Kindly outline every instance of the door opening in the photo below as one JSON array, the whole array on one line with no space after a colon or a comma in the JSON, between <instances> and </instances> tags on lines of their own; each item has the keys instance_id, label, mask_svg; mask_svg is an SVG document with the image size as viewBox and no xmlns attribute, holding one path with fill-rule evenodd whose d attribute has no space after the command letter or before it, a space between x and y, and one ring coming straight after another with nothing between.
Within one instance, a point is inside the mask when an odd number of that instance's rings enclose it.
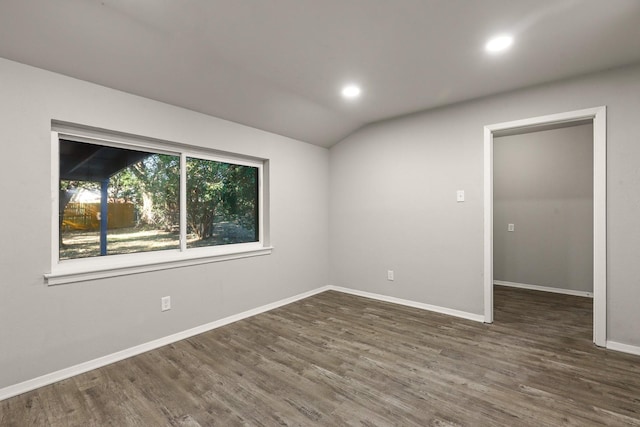
<instances>
[{"instance_id":1,"label":"door opening","mask_svg":"<svg viewBox=\"0 0 640 427\"><path fill-rule=\"evenodd\" d=\"M484 293L485 323L493 323L493 287L494 283L493 270L494 255L493 250L493 196L493 136L512 134L551 129L559 126L587 123L593 123L593 297L593 340L597 346L606 346L606 106L596 108L569 112L485 126L484 133Z\"/></svg>"}]
</instances>

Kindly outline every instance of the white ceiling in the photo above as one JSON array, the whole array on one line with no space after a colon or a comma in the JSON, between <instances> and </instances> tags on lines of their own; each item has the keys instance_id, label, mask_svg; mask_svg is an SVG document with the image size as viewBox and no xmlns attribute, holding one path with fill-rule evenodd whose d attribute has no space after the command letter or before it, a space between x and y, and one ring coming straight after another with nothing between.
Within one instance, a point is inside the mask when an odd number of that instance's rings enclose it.
<instances>
[{"instance_id":1,"label":"white ceiling","mask_svg":"<svg viewBox=\"0 0 640 427\"><path fill-rule=\"evenodd\" d=\"M640 0L33 0L0 0L0 56L10 59L323 146L330 146L365 124L400 115L504 91L640 61ZM498 56L487 55L482 48L488 36L507 31L516 37L511 51ZM340 97L341 85L352 81L361 84L364 94L356 101L347 102Z\"/></svg>"}]
</instances>

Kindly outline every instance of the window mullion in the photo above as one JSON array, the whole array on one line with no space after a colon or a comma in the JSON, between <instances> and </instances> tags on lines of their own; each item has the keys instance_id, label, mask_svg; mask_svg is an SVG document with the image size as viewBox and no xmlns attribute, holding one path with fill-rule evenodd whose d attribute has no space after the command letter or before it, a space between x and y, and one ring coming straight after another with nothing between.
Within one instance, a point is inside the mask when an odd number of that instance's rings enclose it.
<instances>
[{"instance_id":1,"label":"window mullion","mask_svg":"<svg viewBox=\"0 0 640 427\"><path fill-rule=\"evenodd\" d=\"M187 248L187 191L187 173L186 160L187 156L183 151L180 156L180 227L180 251L185 252Z\"/></svg>"}]
</instances>

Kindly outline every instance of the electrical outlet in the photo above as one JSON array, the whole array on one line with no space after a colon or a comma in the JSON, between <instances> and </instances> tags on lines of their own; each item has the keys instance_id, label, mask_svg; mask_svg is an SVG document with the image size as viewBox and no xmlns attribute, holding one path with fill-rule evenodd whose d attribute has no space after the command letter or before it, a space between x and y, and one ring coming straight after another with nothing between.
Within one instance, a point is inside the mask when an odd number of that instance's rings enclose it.
<instances>
[{"instance_id":1,"label":"electrical outlet","mask_svg":"<svg viewBox=\"0 0 640 427\"><path fill-rule=\"evenodd\" d=\"M515 231L515 225L513 224L508 224L508 232L512 232Z\"/></svg>"},{"instance_id":2,"label":"electrical outlet","mask_svg":"<svg viewBox=\"0 0 640 427\"><path fill-rule=\"evenodd\" d=\"M166 311L171 309L171 298L170 296L166 296L161 298L161 311Z\"/></svg>"},{"instance_id":3,"label":"electrical outlet","mask_svg":"<svg viewBox=\"0 0 640 427\"><path fill-rule=\"evenodd\" d=\"M387 273L387 278L389 281L393 281L394 279L394 271L392 270L388 270Z\"/></svg>"}]
</instances>

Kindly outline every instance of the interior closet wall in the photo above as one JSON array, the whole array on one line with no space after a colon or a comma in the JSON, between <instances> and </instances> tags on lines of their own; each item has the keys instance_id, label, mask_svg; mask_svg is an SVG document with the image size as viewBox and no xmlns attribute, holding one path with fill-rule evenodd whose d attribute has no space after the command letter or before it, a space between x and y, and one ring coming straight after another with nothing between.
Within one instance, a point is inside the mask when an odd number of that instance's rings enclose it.
<instances>
[{"instance_id":1,"label":"interior closet wall","mask_svg":"<svg viewBox=\"0 0 640 427\"><path fill-rule=\"evenodd\" d=\"M494 138L494 280L593 293L593 124L581 125ZM509 231L509 224L513 224L514 231Z\"/></svg>"}]
</instances>

